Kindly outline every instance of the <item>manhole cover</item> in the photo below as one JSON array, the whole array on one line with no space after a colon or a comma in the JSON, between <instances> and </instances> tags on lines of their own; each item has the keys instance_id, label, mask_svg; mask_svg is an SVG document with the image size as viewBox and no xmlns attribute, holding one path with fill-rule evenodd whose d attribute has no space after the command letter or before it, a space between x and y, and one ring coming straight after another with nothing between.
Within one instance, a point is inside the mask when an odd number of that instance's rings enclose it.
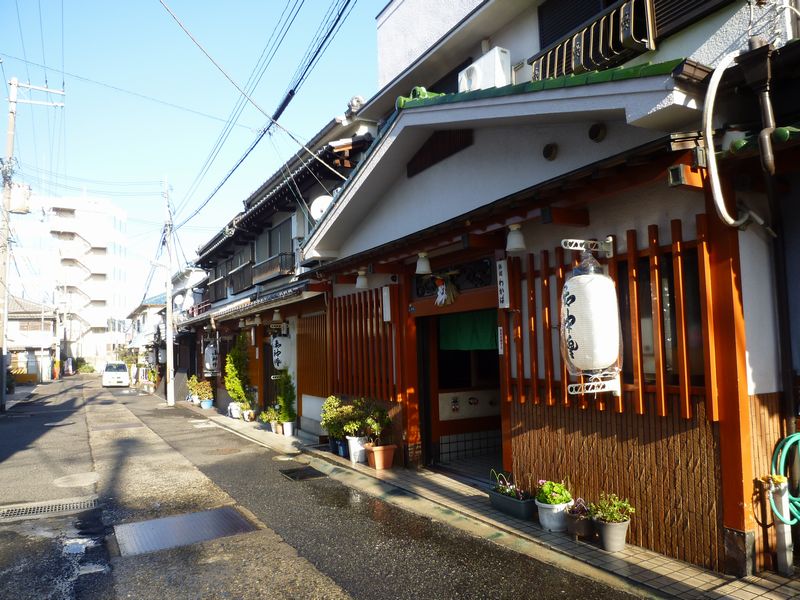
<instances>
[{"instance_id":1,"label":"manhole cover","mask_svg":"<svg viewBox=\"0 0 800 600\"><path fill-rule=\"evenodd\" d=\"M114 424L97 426L92 428L93 431L113 430L117 429L136 428L143 427L143 423L131 423L127 424Z\"/></svg>"},{"instance_id":2,"label":"manhole cover","mask_svg":"<svg viewBox=\"0 0 800 600\"><path fill-rule=\"evenodd\" d=\"M325 474L309 466L304 467L288 469L280 469L281 474L293 481L301 481L325 477Z\"/></svg>"},{"instance_id":3,"label":"manhole cover","mask_svg":"<svg viewBox=\"0 0 800 600\"><path fill-rule=\"evenodd\" d=\"M235 454L240 452L241 450L237 448L216 448L218 449L213 449L204 453L205 455L209 455L213 456L218 455L230 455Z\"/></svg>"},{"instance_id":4,"label":"manhole cover","mask_svg":"<svg viewBox=\"0 0 800 600\"><path fill-rule=\"evenodd\" d=\"M0 508L0 520L13 520L43 516L49 516L57 514L67 514L96 508L98 505L98 499L94 497L86 498L74 498L38 503L30 503L7 506Z\"/></svg>"},{"instance_id":5,"label":"manhole cover","mask_svg":"<svg viewBox=\"0 0 800 600\"><path fill-rule=\"evenodd\" d=\"M58 478L52 481L56 487L80 487L92 485L99 480L99 475L95 472L88 472L86 473L79 473Z\"/></svg>"},{"instance_id":6,"label":"manhole cover","mask_svg":"<svg viewBox=\"0 0 800 600\"><path fill-rule=\"evenodd\" d=\"M218 509L163 518L137 523L118 525L114 528L121 555L128 556L183 546L227 536L254 531L258 529L231 506Z\"/></svg>"}]
</instances>

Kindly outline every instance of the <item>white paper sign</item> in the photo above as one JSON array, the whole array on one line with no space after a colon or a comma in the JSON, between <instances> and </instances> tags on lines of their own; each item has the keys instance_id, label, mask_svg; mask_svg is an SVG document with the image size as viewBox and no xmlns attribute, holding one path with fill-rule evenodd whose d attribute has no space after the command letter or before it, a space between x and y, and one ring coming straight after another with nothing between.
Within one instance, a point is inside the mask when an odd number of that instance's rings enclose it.
<instances>
[{"instance_id":1,"label":"white paper sign","mask_svg":"<svg viewBox=\"0 0 800 600\"><path fill-rule=\"evenodd\" d=\"M508 286L508 269L507 260L496 260L497 278L498 308L505 309L510 308L510 302Z\"/></svg>"}]
</instances>

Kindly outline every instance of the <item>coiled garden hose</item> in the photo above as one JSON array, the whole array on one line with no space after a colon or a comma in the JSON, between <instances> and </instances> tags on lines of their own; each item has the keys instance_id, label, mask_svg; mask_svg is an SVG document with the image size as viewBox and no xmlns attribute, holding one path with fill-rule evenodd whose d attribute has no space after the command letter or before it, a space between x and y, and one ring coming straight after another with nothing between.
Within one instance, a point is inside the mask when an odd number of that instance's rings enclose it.
<instances>
[{"instance_id":1,"label":"coiled garden hose","mask_svg":"<svg viewBox=\"0 0 800 600\"><path fill-rule=\"evenodd\" d=\"M775 476L781 476L782 480L788 478L786 471L786 463L789 457L793 454L792 447L796 444L800 444L800 433L795 433L788 436L779 442L773 455L771 467L771 473ZM800 521L800 497L792 495L788 490L789 508L790 515L782 515L778 510L775 504L773 496L773 487L775 482L773 478L768 490L768 494L773 513L782 523L789 525L794 525Z\"/></svg>"}]
</instances>

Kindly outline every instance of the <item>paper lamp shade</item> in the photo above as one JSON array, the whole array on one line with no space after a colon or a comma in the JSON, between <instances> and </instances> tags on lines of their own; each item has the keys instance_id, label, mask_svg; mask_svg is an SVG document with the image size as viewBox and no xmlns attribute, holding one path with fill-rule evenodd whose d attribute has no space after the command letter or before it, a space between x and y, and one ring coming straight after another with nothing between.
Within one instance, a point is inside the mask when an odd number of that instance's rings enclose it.
<instances>
[{"instance_id":1,"label":"paper lamp shade","mask_svg":"<svg viewBox=\"0 0 800 600\"><path fill-rule=\"evenodd\" d=\"M274 368L278 370L282 370L290 368L292 364L293 352L292 342L291 338L284 336L273 336L271 344L272 346L272 355Z\"/></svg>"},{"instance_id":2,"label":"paper lamp shade","mask_svg":"<svg viewBox=\"0 0 800 600\"><path fill-rule=\"evenodd\" d=\"M562 355L571 374L576 375L590 372L620 370L620 326L617 296L613 279L601 274L592 273L573 277L564 284L562 295L561 322L561 341Z\"/></svg>"},{"instance_id":3,"label":"paper lamp shade","mask_svg":"<svg viewBox=\"0 0 800 600\"><path fill-rule=\"evenodd\" d=\"M206 373L216 372L218 369L218 358L216 346L212 344L207 344L204 350L204 368Z\"/></svg>"}]
</instances>

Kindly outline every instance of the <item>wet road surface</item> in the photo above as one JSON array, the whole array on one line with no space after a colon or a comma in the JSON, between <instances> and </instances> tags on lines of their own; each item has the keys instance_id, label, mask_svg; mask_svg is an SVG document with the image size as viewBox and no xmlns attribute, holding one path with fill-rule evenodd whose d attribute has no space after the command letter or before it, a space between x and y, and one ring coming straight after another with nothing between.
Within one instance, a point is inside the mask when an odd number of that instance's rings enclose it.
<instances>
[{"instance_id":1,"label":"wet road surface","mask_svg":"<svg viewBox=\"0 0 800 600\"><path fill-rule=\"evenodd\" d=\"M325 477L291 482L280 470L304 466L219 428L198 428L188 422L197 415L179 407L173 410L156 409L153 397L131 397L126 400L127 407L151 429L195 465L214 482L354 598L540 598L631 598L626 593L511 551L438 522L405 511ZM270 557L263 556L264 567L269 569Z\"/></svg>"}]
</instances>

